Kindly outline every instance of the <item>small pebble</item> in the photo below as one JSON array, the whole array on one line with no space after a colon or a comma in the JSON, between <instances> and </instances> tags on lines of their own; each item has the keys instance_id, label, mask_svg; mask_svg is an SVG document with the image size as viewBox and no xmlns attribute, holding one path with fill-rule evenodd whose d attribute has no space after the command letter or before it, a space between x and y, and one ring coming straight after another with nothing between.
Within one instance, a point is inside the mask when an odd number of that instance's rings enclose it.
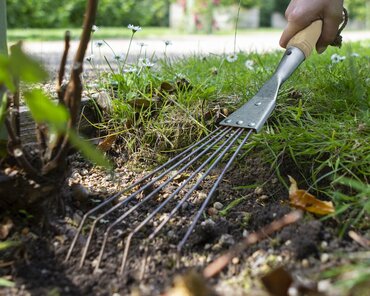
<instances>
[{"instance_id":1,"label":"small pebble","mask_svg":"<svg viewBox=\"0 0 370 296\"><path fill-rule=\"evenodd\" d=\"M291 296L299 296L300 294L297 288L295 287L289 287L288 291L288 295Z\"/></svg>"},{"instance_id":2,"label":"small pebble","mask_svg":"<svg viewBox=\"0 0 370 296\"><path fill-rule=\"evenodd\" d=\"M331 280L322 280L318 282L317 287L318 292L320 292L324 293L330 290L331 290L332 286L331 282L329 281Z\"/></svg>"},{"instance_id":3,"label":"small pebble","mask_svg":"<svg viewBox=\"0 0 370 296\"><path fill-rule=\"evenodd\" d=\"M240 260L238 257L234 257L233 259L232 257L232 264L237 265L235 264L239 264Z\"/></svg>"},{"instance_id":4,"label":"small pebble","mask_svg":"<svg viewBox=\"0 0 370 296\"><path fill-rule=\"evenodd\" d=\"M320 257L320 261L323 263L325 263L329 261L330 257L328 253L322 253Z\"/></svg>"},{"instance_id":5,"label":"small pebble","mask_svg":"<svg viewBox=\"0 0 370 296\"><path fill-rule=\"evenodd\" d=\"M261 195L263 191L263 188L261 187L256 187L254 191L255 194L257 195Z\"/></svg>"},{"instance_id":6,"label":"small pebble","mask_svg":"<svg viewBox=\"0 0 370 296\"><path fill-rule=\"evenodd\" d=\"M264 201L268 199L270 197L267 195L262 195L258 198L260 201Z\"/></svg>"},{"instance_id":7,"label":"small pebble","mask_svg":"<svg viewBox=\"0 0 370 296\"><path fill-rule=\"evenodd\" d=\"M321 244L321 248L325 250L326 248L327 250L328 245L329 244L325 241L322 241Z\"/></svg>"},{"instance_id":8,"label":"small pebble","mask_svg":"<svg viewBox=\"0 0 370 296\"><path fill-rule=\"evenodd\" d=\"M181 210L183 211L187 209L189 205L188 202L185 201L181 206Z\"/></svg>"},{"instance_id":9,"label":"small pebble","mask_svg":"<svg viewBox=\"0 0 370 296\"><path fill-rule=\"evenodd\" d=\"M309 261L307 259L303 259L301 263L303 268L308 268L309 266Z\"/></svg>"},{"instance_id":10,"label":"small pebble","mask_svg":"<svg viewBox=\"0 0 370 296\"><path fill-rule=\"evenodd\" d=\"M217 210L221 210L223 208L223 204L220 202L215 202L213 205L213 207Z\"/></svg>"},{"instance_id":11,"label":"small pebble","mask_svg":"<svg viewBox=\"0 0 370 296\"><path fill-rule=\"evenodd\" d=\"M214 216L218 214L218 210L212 207L208 209L207 212L210 216Z\"/></svg>"},{"instance_id":12,"label":"small pebble","mask_svg":"<svg viewBox=\"0 0 370 296\"><path fill-rule=\"evenodd\" d=\"M249 234L249 232L245 229L244 228L242 235L244 238L248 236Z\"/></svg>"}]
</instances>

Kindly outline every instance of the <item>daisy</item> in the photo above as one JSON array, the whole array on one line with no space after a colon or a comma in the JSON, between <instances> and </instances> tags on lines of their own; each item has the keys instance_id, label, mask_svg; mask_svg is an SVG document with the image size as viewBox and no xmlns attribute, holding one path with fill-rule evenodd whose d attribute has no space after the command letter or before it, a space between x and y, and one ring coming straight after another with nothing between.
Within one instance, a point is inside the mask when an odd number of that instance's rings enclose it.
<instances>
[{"instance_id":1,"label":"daisy","mask_svg":"<svg viewBox=\"0 0 370 296\"><path fill-rule=\"evenodd\" d=\"M103 44L103 41L98 41L95 43L97 47L99 47L103 46L104 42Z\"/></svg>"},{"instance_id":2,"label":"daisy","mask_svg":"<svg viewBox=\"0 0 370 296\"><path fill-rule=\"evenodd\" d=\"M93 62L92 61L94 57L94 55L90 55L86 57L85 60L89 62Z\"/></svg>"},{"instance_id":3,"label":"daisy","mask_svg":"<svg viewBox=\"0 0 370 296\"><path fill-rule=\"evenodd\" d=\"M166 46L171 45L172 45L172 42L169 40L165 40L164 42Z\"/></svg>"},{"instance_id":4,"label":"daisy","mask_svg":"<svg viewBox=\"0 0 370 296\"><path fill-rule=\"evenodd\" d=\"M333 54L331 57L331 60L333 64L338 63L344 60L345 60L346 57L345 56L341 56L337 54Z\"/></svg>"},{"instance_id":5,"label":"daisy","mask_svg":"<svg viewBox=\"0 0 370 296\"><path fill-rule=\"evenodd\" d=\"M148 58L140 58L139 61L139 65L142 67L146 67L150 68L154 66L154 62L153 64Z\"/></svg>"},{"instance_id":6,"label":"daisy","mask_svg":"<svg viewBox=\"0 0 370 296\"><path fill-rule=\"evenodd\" d=\"M91 30L93 31L91 32L95 32L99 30L99 27L95 25L93 25Z\"/></svg>"},{"instance_id":7,"label":"daisy","mask_svg":"<svg viewBox=\"0 0 370 296\"><path fill-rule=\"evenodd\" d=\"M123 72L126 73L134 73L138 72L138 69L135 67L131 67L124 69Z\"/></svg>"},{"instance_id":8,"label":"daisy","mask_svg":"<svg viewBox=\"0 0 370 296\"><path fill-rule=\"evenodd\" d=\"M231 63L235 62L238 58L237 54L231 54L227 56L226 59L227 61Z\"/></svg>"},{"instance_id":9,"label":"daisy","mask_svg":"<svg viewBox=\"0 0 370 296\"><path fill-rule=\"evenodd\" d=\"M246 60L245 63L245 67L250 70L253 70L254 68L254 61L252 60Z\"/></svg>"},{"instance_id":10,"label":"daisy","mask_svg":"<svg viewBox=\"0 0 370 296\"><path fill-rule=\"evenodd\" d=\"M354 52L350 55L353 57L359 57L360 55L358 53Z\"/></svg>"},{"instance_id":11,"label":"daisy","mask_svg":"<svg viewBox=\"0 0 370 296\"><path fill-rule=\"evenodd\" d=\"M129 24L127 28L132 30L133 34L134 33L138 31L140 31L143 29L139 26L135 26L131 24Z\"/></svg>"}]
</instances>

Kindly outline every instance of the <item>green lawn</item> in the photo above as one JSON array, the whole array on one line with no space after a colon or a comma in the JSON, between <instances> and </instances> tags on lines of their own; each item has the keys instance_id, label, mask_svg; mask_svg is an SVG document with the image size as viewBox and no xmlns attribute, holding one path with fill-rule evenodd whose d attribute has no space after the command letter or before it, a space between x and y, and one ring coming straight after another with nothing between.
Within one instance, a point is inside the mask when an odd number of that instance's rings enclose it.
<instances>
[{"instance_id":1,"label":"green lawn","mask_svg":"<svg viewBox=\"0 0 370 296\"><path fill-rule=\"evenodd\" d=\"M8 37L9 41L27 40L28 41L50 41L63 39L64 33L66 30L70 30L73 39L78 39L82 30L78 28L47 29L41 28L40 29L34 28L23 29L8 29ZM125 27L100 27L98 31L95 34L95 38L102 39L107 39L130 38L132 32ZM140 38L146 38L150 37L161 38L168 36L186 35L186 32L163 27L145 27L140 33ZM239 34L249 33L250 34L259 33L269 31L277 31L277 29L271 29L263 28L258 30L254 29L246 30L248 29L238 30ZM232 30L228 31L218 31L213 34L219 35L231 34L235 33Z\"/></svg>"}]
</instances>

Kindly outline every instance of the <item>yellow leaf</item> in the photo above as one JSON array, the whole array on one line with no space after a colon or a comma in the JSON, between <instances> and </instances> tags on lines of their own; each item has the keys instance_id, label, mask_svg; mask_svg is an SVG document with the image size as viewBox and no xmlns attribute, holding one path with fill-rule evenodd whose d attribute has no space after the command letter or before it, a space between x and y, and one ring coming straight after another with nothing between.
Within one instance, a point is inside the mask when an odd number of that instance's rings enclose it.
<instances>
[{"instance_id":1,"label":"yellow leaf","mask_svg":"<svg viewBox=\"0 0 370 296\"><path fill-rule=\"evenodd\" d=\"M291 206L316 214L321 215L327 215L333 213L335 210L332 202L325 201L321 201L311 194L304 190L298 189L297 183L293 177L288 176L291 183L289 190L289 194L290 202Z\"/></svg>"}]
</instances>

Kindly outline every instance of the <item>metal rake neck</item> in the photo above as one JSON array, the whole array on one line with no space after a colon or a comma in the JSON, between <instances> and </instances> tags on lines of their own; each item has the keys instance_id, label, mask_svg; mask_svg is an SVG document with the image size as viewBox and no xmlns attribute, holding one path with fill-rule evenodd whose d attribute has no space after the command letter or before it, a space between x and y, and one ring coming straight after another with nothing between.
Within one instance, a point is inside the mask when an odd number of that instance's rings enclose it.
<instances>
[{"instance_id":1,"label":"metal rake neck","mask_svg":"<svg viewBox=\"0 0 370 296\"><path fill-rule=\"evenodd\" d=\"M224 120L219 124L226 126L240 127L253 129L259 132L271 114L275 107L278 93L280 87L292 74L300 64L304 61L305 57L304 53L299 49L295 47L289 47L285 52L276 70L271 79L266 82L254 97Z\"/></svg>"}]
</instances>

